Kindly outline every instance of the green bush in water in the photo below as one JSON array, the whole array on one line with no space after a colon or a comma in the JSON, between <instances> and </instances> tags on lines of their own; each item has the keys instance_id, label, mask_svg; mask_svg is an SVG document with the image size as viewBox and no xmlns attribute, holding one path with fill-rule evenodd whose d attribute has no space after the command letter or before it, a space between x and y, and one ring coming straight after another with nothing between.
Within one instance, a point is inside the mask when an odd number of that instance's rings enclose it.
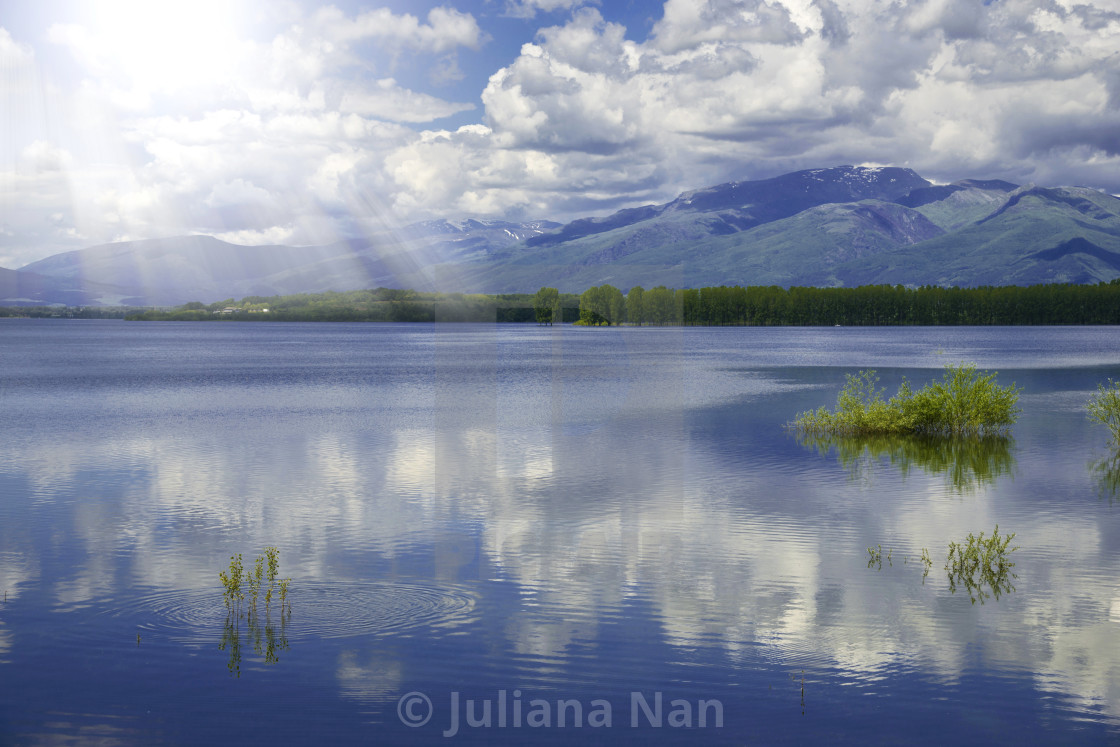
<instances>
[{"instance_id":1,"label":"green bush in water","mask_svg":"<svg viewBox=\"0 0 1120 747\"><path fill-rule=\"evenodd\" d=\"M1120 445L1120 382L1115 382L1110 379L1107 387L1103 384L1098 384L1098 391L1090 397L1087 407L1090 418L1108 427L1115 442Z\"/></svg>"},{"instance_id":2,"label":"green bush in water","mask_svg":"<svg viewBox=\"0 0 1120 747\"><path fill-rule=\"evenodd\" d=\"M995 383L996 374L978 373L974 364L948 365L941 381L929 384L915 392L904 378L897 394L889 400L884 400L874 370L861 371L858 375L847 375L847 380L838 397L836 411L824 408L799 414L790 426L804 434L856 435L891 434L923 434L961 436L985 435L1003 432L1013 424L1020 410L1017 405L1020 391L1013 385L1002 387Z\"/></svg>"},{"instance_id":3,"label":"green bush in water","mask_svg":"<svg viewBox=\"0 0 1120 747\"><path fill-rule=\"evenodd\" d=\"M1000 536L997 524L992 534L986 538L983 531L977 536L970 533L965 543L950 542L945 569L948 575L951 593L955 593L959 585L963 586L969 594L973 605L978 600L983 604L987 598L994 596L998 600L1002 595L1015 590L1012 580L1018 576L1010 571L1016 564L1010 561L1010 555L1020 547L1008 547L1016 533Z\"/></svg>"}]
</instances>

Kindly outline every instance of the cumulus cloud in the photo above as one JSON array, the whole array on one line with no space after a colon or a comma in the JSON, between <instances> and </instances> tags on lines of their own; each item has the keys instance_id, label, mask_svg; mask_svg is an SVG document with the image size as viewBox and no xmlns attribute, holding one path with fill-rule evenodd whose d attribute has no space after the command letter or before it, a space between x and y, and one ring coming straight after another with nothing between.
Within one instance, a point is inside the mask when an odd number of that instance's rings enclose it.
<instances>
[{"instance_id":1,"label":"cumulus cloud","mask_svg":"<svg viewBox=\"0 0 1120 747\"><path fill-rule=\"evenodd\" d=\"M763 0L666 0L663 19L655 25L653 35L657 48L668 53L694 48L706 42L746 42L788 44L797 42L804 35L791 18L790 10L784 5Z\"/></svg>"},{"instance_id":2,"label":"cumulus cloud","mask_svg":"<svg viewBox=\"0 0 1120 747\"><path fill-rule=\"evenodd\" d=\"M1021 180L1082 181L1118 192L1116 132L1120 132L1120 23L1104 5L1039 5L1030 1L934 0L905 4L876 0L855 1L669 0L647 42L631 42L624 27L605 21L595 9L578 10L566 24L542 29L514 61L493 74L482 96L487 132L456 133L407 147L411 164L424 162L418 151L431 150L464 167L462 172L440 160L428 169L463 194L487 193L485 204L520 209L539 204L557 210L616 206L669 198L685 188L738 178L755 178L823 164L874 161L908 165L935 179L999 176ZM395 205L419 210L426 202L426 178L397 169ZM564 199L563 177L581 190L581 199ZM504 188L492 178L495 173L518 174L524 173ZM529 156L550 167L528 174Z\"/></svg>"},{"instance_id":3,"label":"cumulus cloud","mask_svg":"<svg viewBox=\"0 0 1120 747\"><path fill-rule=\"evenodd\" d=\"M370 10L351 18L334 6L328 6L316 14L311 24L333 42L350 43L364 39L375 39L382 43L428 52L441 53L460 47L478 49L487 39L473 15L445 7L434 8L428 13L427 24L410 14L396 14L385 8Z\"/></svg>"},{"instance_id":4,"label":"cumulus cloud","mask_svg":"<svg viewBox=\"0 0 1120 747\"><path fill-rule=\"evenodd\" d=\"M540 35L542 44L526 44L519 59L494 75L482 96L488 124L499 133L499 142L506 147L535 147L544 150L577 150L592 153L609 153L640 137L642 130L639 120L643 113L639 92L630 83L636 45L624 39L624 28L604 22L596 10L581 12L568 26L545 29Z\"/></svg>"}]
</instances>

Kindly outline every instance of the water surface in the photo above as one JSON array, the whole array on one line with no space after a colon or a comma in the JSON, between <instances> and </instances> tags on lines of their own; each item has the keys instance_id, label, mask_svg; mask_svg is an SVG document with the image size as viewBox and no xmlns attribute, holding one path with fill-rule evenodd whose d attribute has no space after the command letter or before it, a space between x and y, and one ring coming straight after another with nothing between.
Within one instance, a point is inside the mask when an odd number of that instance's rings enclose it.
<instances>
[{"instance_id":1,"label":"water surface","mask_svg":"<svg viewBox=\"0 0 1120 747\"><path fill-rule=\"evenodd\" d=\"M197 324L0 320L0 594L0 743L69 741L132 744L513 743L774 743L1109 742L1120 732L1120 542L1116 489L1120 467L1103 428L1087 421L1084 402L1100 381L1120 377L1120 330L1104 328L583 329L506 325ZM898 443L802 444L782 427L799 411L833 403L847 373L874 367L889 395L903 378L923 384L963 360L1021 386L1023 414L1005 442L981 450ZM231 646L218 572L239 551L249 560L269 544L281 549L281 575L292 576L291 617L269 610ZM980 603L951 588L943 567L948 543L997 526L1016 535L1014 589ZM478 722L489 708L489 727L466 724L468 699ZM880 547L884 562L868 568L868 547ZM924 548L934 561L927 577L918 558Z\"/></svg>"}]
</instances>

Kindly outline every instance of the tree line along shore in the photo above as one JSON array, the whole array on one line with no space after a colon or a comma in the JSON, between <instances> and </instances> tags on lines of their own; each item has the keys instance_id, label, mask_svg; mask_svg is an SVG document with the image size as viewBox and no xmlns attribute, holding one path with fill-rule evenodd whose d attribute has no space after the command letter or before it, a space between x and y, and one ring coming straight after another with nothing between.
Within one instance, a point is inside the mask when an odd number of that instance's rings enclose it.
<instances>
[{"instance_id":1,"label":"tree line along shore","mask_svg":"<svg viewBox=\"0 0 1120 747\"><path fill-rule=\"evenodd\" d=\"M565 323L586 326L807 326L1120 324L1120 283L1119 279L1107 283L1016 286L957 287L881 285L836 288L757 286L725 286L685 289L632 287L625 293L610 285L592 287L577 295L544 286L536 294L471 294L426 292L381 288L368 290L229 299L207 305L196 301L172 308L28 307L0 307L0 316L96 318L112 317L148 321L300 321Z\"/></svg>"}]
</instances>

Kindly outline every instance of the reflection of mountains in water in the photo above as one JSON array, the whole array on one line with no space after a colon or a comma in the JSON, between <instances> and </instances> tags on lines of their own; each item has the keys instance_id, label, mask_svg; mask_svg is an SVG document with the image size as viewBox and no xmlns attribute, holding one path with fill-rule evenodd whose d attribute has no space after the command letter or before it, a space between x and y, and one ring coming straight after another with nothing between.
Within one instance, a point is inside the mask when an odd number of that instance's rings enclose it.
<instances>
[{"instance_id":1,"label":"reflection of mountains in water","mask_svg":"<svg viewBox=\"0 0 1120 747\"><path fill-rule=\"evenodd\" d=\"M803 446L814 448L824 456L835 448L839 462L855 476L874 462L886 459L906 476L914 465L931 474L944 474L951 485L959 491L969 491L993 483L997 477L1010 473L1016 463L1011 452L1014 440L1004 436L948 437L941 436L889 435L840 436L823 434L808 434L798 437Z\"/></svg>"}]
</instances>

